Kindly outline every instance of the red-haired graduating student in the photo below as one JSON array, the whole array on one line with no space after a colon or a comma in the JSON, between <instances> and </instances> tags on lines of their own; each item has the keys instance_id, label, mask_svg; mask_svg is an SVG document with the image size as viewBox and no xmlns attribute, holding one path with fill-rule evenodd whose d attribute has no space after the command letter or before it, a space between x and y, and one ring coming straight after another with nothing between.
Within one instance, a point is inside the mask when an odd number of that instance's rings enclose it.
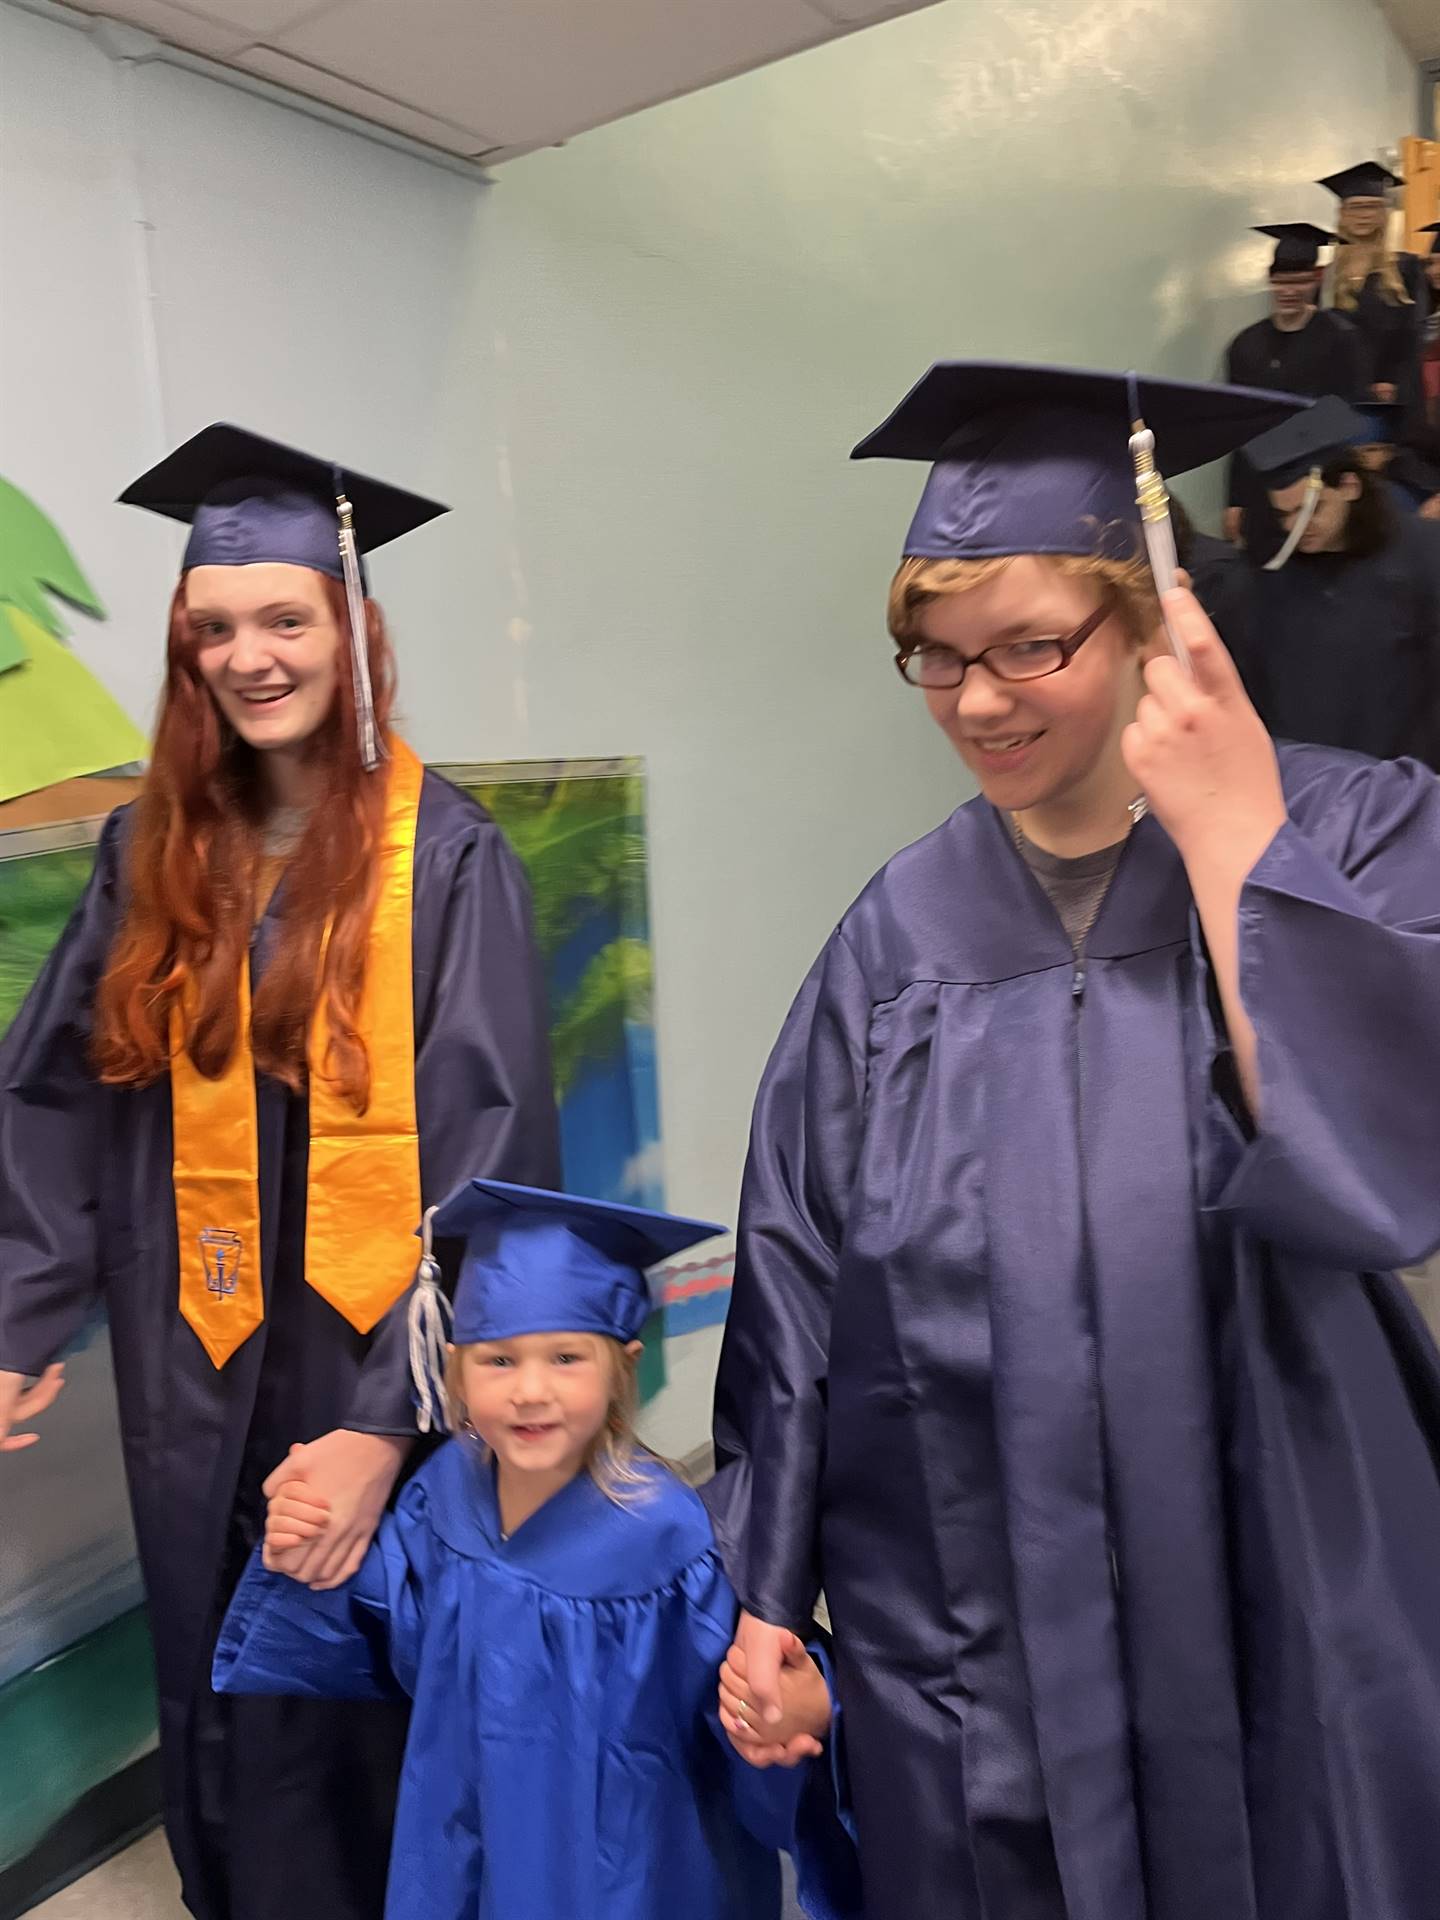
<instances>
[{"instance_id":1,"label":"red-haired graduating student","mask_svg":"<svg viewBox=\"0 0 1440 1920\"><path fill-rule=\"evenodd\" d=\"M404 1313L420 1213L477 1168L521 1182L554 1184L559 1160L542 1002L524 877L497 828L472 800L427 771L390 728L394 667L381 610L367 596L361 554L428 522L442 507L231 427L211 426L130 488L123 500L193 524L174 601L153 757L139 799L107 822L88 890L0 1049L0 1449L17 1452L35 1437L16 1430L54 1399L61 1357L99 1300L108 1313L126 1464L156 1651L168 1834L190 1911L204 1920L363 1920L380 1914L405 1714L389 1704L217 1699L208 1684L215 1637L234 1584L264 1526L265 1484L296 1444L306 1480L332 1499L331 1523L286 1568L312 1585L336 1586L357 1567L417 1438Z\"/></svg>"}]
</instances>

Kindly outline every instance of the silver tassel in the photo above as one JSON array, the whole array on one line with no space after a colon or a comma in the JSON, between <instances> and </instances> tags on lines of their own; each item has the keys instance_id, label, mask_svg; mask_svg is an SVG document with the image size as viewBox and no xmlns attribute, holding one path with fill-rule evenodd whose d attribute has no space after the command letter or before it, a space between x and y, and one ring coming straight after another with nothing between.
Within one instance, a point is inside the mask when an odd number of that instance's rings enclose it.
<instances>
[{"instance_id":1,"label":"silver tassel","mask_svg":"<svg viewBox=\"0 0 1440 1920\"><path fill-rule=\"evenodd\" d=\"M351 504L339 486L337 477L337 510L339 517L339 544L351 633L351 655L359 750L363 768L368 772L378 768L381 757L368 655L368 632L365 608L365 598Z\"/></svg>"},{"instance_id":2,"label":"silver tassel","mask_svg":"<svg viewBox=\"0 0 1440 1920\"><path fill-rule=\"evenodd\" d=\"M1322 469L1314 468L1307 477L1305 496L1297 513L1295 522L1285 542L1276 554L1264 564L1264 571L1277 572L1288 563L1297 549L1317 510L1323 488Z\"/></svg>"},{"instance_id":3,"label":"silver tassel","mask_svg":"<svg viewBox=\"0 0 1440 1920\"><path fill-rule=\"evenodd\" d=\"M408 1334L410 1367L417 1400L417 1425L422 1434L450 1431L444 1382L453 1322L452 1307L440 1284L440 1268L433 1256L432 1224L436 1208L427 1209L422 1223L422 1254L408 1309Z\"/></svg>"},{"instance_id":4,"label":"silver tassel","mask_svg":"<svg viewBox=\"0 0 1440 1920\"><path fill-rule=\"evenodd\" d=\"M1133 373L1129 376L1132 428L1129 444L1137 482L1136 498L1149 563L1158 593L1162 596L1162 617L1173 653L1186 673L1193 677L1193 667L1183 638L1163 610L1163 596L1178 586L1179 565L1169 510L1169 497L1154 459L1155 444L1153 435L1140 416L1137 379Z\"/></svg>"}]
</instances>

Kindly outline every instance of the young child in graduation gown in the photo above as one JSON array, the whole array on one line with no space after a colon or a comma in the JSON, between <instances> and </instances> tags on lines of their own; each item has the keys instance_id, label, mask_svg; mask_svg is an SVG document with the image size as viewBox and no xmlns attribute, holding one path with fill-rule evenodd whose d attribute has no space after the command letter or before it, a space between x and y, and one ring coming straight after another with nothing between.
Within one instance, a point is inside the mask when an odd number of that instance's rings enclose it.
<instances>
[{"instance_id":1,"label":"young child in graduation gown","mask_svg":"<svg viewBox=\"0 0 1440 1920\"><path fill-rule=\"evenodd\" d=\"M757 1770L733 1754L714 1719L716 1680L738 1613L701 1502L634 1438L635 1361L650 1302L643 1270L719 1231L717 1227L475 1179L434 1214L434 1234L465 1241L444 1392L460 1431L412 1478L354 1579L339 1591L315 1592L252 1561L221 1634L213 1675L218 1691L414 1700L389 1881L387 1920L703 1920L776 1920L781 1909L777 1849L792 1845L804 1801L827 1799L822 1773L797 1764L819 1757L832 1714L825 1678L797 1639L785 1669L785 1721L767 1728L764 1758L788 1765ZM835 1857L801 1860L802 1896L813 1914L847 1912L845 1838L816 1816ZM265 1553L284 1551L325 1521L324 1505L296 1479L272 1498ZM440 1299L426 1249L412 1344L424 1419L437 1343L422 1330Z\"/></svg>"}]
</instances>

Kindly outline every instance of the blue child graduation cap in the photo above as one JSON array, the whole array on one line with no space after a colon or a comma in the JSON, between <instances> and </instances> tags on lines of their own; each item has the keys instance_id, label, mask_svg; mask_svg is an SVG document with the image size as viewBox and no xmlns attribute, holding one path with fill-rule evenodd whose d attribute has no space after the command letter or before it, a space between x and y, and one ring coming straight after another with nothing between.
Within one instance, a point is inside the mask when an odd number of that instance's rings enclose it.
<instances>
[{"instance_id":1,"label":"blue child graduation cap","mask_svg":"<svg viewBox=\"0 0 1440 1920\"><path fill-rule=\"evenodd\" d=\"M125 489L118 499L191 526L182 568L280 563L312 569L344 583L347 593L361 755L368 770L380 760L365 639L363 555L443 515L449 509L423 497L227 423L214 423L198 433Z\"/></svg>"},{"instance_id":2,"label":"blue child graduation cap","mask_svg":"<svg viewBox=\"0 0 1440 1920\"><path fill-rule=\"evenodd\" d=\"M1175 585L1177 565L1166 492L1156 461L1170 473L1185 472L1230 454L1254 436L1310 404L1304 399L1236 386L1204 384L1105 371L951 360L934 364L883 423L853 449L852 459L891 458L933 462L903 548L907 557L982 558L1027 554L1084 555L1114 550L1118 535L1129 555L1138 521L1159 592ZM1171 641L1183 663L1183 644L1172 630Z\"/></svg>"},{"instance_id":3,"label":"blue child graduation cap","mask_svg":"<svg viewBox=\"0 0 1440 1920\"><path fill-rule=\"evenodd\" d=\"M437 1406L432 1374L444 1334L438 1270L430 1251L432 1237L465 1241L449 1332L456 1346L502 1340L543 1332L588 1332L627 1343L637 1338L657 1303L646 1274L661 1262L727 1231L720 1225L577 1196L477 1178L467 1182L426 1217L419 1281L411 1310L411 1358L425 1432Z\"/></svg>"}]
</instances>

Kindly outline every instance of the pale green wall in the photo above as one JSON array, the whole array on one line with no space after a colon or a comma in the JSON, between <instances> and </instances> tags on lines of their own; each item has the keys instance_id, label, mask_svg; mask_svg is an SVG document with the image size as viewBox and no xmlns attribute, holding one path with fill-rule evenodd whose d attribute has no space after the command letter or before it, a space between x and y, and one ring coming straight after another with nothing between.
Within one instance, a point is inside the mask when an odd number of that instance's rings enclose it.
<instances>
[{"instance_id":1,"label":"pale green wall","mask_svg":"<svg viewBox=\"0 0 1440 1920\"><path fill-rule=\"evenodd\" d=\"M531 722L551 748L614 735L645 749L655 773L666 1126L670 1163L686 1203L726 1206L749 1092L791 989L832 920L880 857L943 814L961 790L960 772L890 671L882 624L885 585L920 481L916 469L846 465L846 452L934 357L993 354L1210 376L1227 336L1262 310L1267 245L1245 231L1256 220L1326 217L1334 203L1308 182L1408 132L1416 98L1413 69L1367 0L1058 0L1024 6L953 0L500 169L486 212L501 349L494 362L515 501L504 505L509 555L528 592Z\"/></svg>"},{"instance_id":2,"label":"pale green wall","mask_svg":"<svg viewBox=\"0 0 1440 1920\"><path fill-rule=\"evenodd\" d=\"M152 700L179 543L175 529L112 505L131 476L210 419L235 419L452 501L454 515L378 556L373 574L397 637L406 723L417 748L437 760L640 752L650 762L665 1149L674 1204L714 1218L730 1214L755 1082L794 985L831 925L874 866L962 797L962 771L889 665L882 597L920 475L844 456L933 356L987 352L1206 373L1228 334L1260 306L1265 247L1244 234L1251 220L1325 214L1313 176L1401 137L1417 91L1395 41L1363 0L1054 0L1024 8L947 3L505 167L488 190L212 82L161 67L119 68L85 34L0 4L0 260L24 269L0 274L0 469L60 523L112 614L107 624L76 620L75 645L140 720Z\"/></svg>"}]
</instances>

